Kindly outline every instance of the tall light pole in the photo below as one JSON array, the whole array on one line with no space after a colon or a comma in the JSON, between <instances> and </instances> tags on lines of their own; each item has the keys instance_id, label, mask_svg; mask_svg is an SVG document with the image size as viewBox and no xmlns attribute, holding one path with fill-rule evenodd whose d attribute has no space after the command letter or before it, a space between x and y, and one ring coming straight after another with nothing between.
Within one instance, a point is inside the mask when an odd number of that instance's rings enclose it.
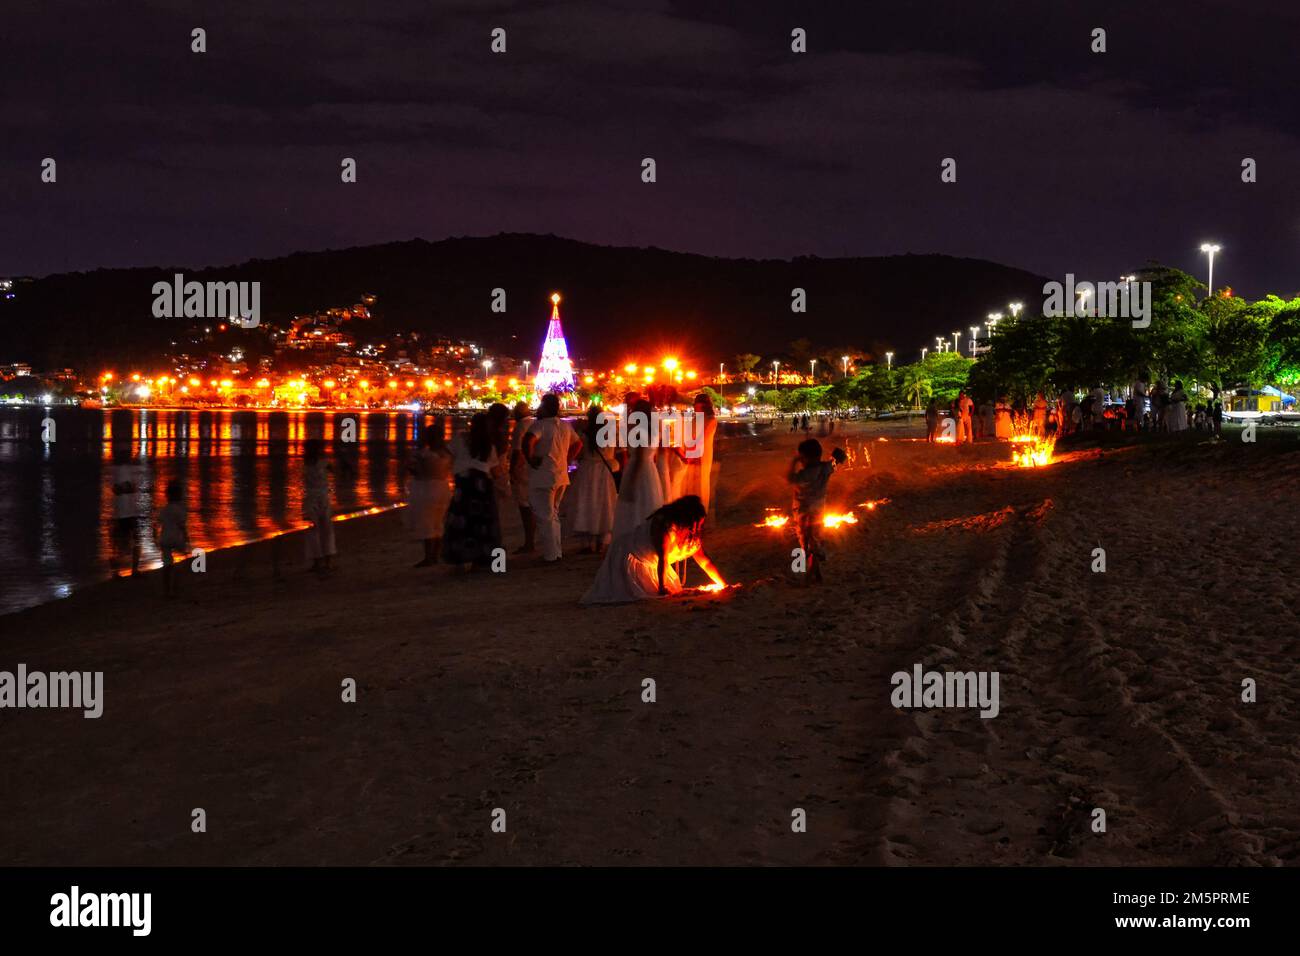
<instances>
[{"instance_id":1,"label":"tall light pole","mask_svg":"<svg viewBox=\"0 0 1300 956\"><path fill-rule=\"evenodd\" d=\"M528 376L529 368L531 363L530 360L524 360L524 378L526 382Z\"/></svg>"},{"instance_id":2,"label":"tall light pole","mask_svg":"<svg viewBox=\"0 0 1300 956\"><path fill-rule=\"evenodd\" d=\"M923 363L928 352L928 348L922 348L921 353L921 359Z\"/></svg>"},{"instance_id":3,"label":"tall light pole","mask_svg":"<svg viewBox=\"0 0 1300 956\"><path fill-rule=\"evenodd\" d=\"M489 371L493 363L490 359L485 359L482 363L484 369L485 375L485 380L487 380L489 376Z\"/></svg>"},{"instance_id":4,"label":"tall light pole","mask_svg":"<svg viewBox=\"0 0 1300 956\"><path fill-rule=\"evenodd\" d=\"M955 331L952 333L953 345L953 349L954 353L959 352L959 331Z\"/></svg>"},{"instance_id":5,"label":"tall light pole","mask_svg":"<svg viewBox=\"0 0 1300 956\"><path fill-rule=\"evenodd\" d=\"M887 369L892 370L892 358L894 353L891 351L885 353L887 360Z\"/></svg>"},{"instance_id":6,"label":"tall light pole","mask_svg":"<svg viewBox=\"0 0 1300 956\"><path fill-rule=\"evenodd\" d=\"M1079 289L1077 293L1079 297L1079 306L1078 313L1081 315L1088 315L1086 302L1091 290L1085 288L1083 289Z\"/></svg>"},{"instance_id":7,"label":"tall light pole","mask_svg":"<svg viewBox=\"0 0 1300 956\"><path fill-rule=\"evenodd\" d=\"M847 377L847 368L849 361L849 356L844 354L841 358L843 367L843 373L845 380Z\"/></svg>"},{"instance_id":8,"label":"tall light pole","mask_svg":"<svg viewBox=\"0 0 1300 956\"><path fill-rule=\"evenodd\" d=\"M774 360L772 364L774 371L774 375L773 384L775 385L779 384L779 361Z\"/></svg>"},{"instance_id":9,"label":"tall light pole","mask_svg":"<svg viewBox=\"0 0 1300 956\"><path fill-rule=\"evenodd\" d=\"M969 327L971 334L971 354L974 355L978 340L979 325Z\"/></svg>"},{"instance_id":10,"label":"tall light pole","mask_svg":"<svg viewBox=\"0 0 1300 956\"><path fill-rule=\"evenodd\" d=\"M817 360L813 358L810 362L810 382L815 382L815 367Z\"/></svg>"},{"instance_id":11,"label":"tall light pole","mask_svg":"<svg viewBox=\"0 0 1300 956\"><path fill-rule=\"evenodd\" d=\"M1208 255L1208 292L1207 299L1213 296L1213 270L1214 256L1221 248L1218 244L1204 243L1200 246L1200 250Z\"/></svg>"},{"instance_id":12,"label":"tall light pole","mask_svg":"<svg viewBox=\"0 0 1300 956\"><path fill-rule=\"evenodd\" d=\"M1012 302L1008 307L1014 321L1018 317L1018 313L1023 309L1023 303L1019 302Z\"/></svg>"},{"instance_id":13,"label":"tall light pole","mask_svg":"<svg viewBox=\"0 0 1300 956\"><path fill-rule=\"evenodd\" d=\"M943 351L945 342L944 337L940 336L936 338L937 350Z\"/></svg>"},{"instance_id":14,"label":"tall light pole","mask_svg":"<svg viewBox=\"0 0 1300 956\"><path fill-rule=\"evenodd\" d=\"M725 377L725 363L720 363L720 367L719 382L723 381Z\"/></svg>"}]
</instances>

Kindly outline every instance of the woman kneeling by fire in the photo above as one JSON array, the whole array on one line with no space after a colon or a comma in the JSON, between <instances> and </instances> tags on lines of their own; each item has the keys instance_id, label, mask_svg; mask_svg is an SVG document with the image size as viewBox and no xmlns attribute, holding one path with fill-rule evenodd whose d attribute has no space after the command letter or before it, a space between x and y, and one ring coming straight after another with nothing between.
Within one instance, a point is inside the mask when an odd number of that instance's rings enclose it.
<instances>
[{"instance_id":1,"label":"woman kneeling by fire","mask_svg":"<svg viewBox=\"0 0 1300 956\"><path fill-rule=\"evenodd\" d=\"M682 590L682 582L673 566L689 557L709 576L715 589L726 588L726 584L700 545L706 509L698 496L688 495L663 506L651 514L634 529L617 537L611 543L593 585L581 600L583 604L621 603L662 596Z\"/></svg>"}]
</instances>

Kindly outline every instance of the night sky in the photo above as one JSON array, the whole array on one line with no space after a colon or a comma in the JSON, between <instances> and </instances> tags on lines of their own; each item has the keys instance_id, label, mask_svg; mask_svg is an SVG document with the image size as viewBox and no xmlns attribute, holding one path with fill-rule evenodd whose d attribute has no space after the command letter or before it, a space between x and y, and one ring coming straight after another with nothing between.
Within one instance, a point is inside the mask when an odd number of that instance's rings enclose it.
<instances>
[{"instance_id":1,"label":"night sky","mask_svg":"<svg viewBox=\"0 0 1300 956\"><path fill-rule=\"evenodd\" d=\"M723 256L867 255L936 252L994 260L1058 278L1109 279L1155 259L1205 276L1201 241L1221 242L1215 277L1247 295L1300 290L1294 265L1300 232L1300 71L1296 67L1300 4L1289 2L940 3L664 2L522 3L330 0L265 4L8 2L0 81L4 144L0 156L0 276L127 265L214 265L319 248L508 231L552 233L605 244L644 245ZM58 160L58 184L40 183L40 162L48 155ZM340 160L358 159L358 184L340 183ZM208 53L190 53L190 29L206 28ZM940 183L942 158L958 159L958 183ZM507 54L490 53L490 30L508 30ZM807 29L809 53L790 52L792 28ZM1258 160L1258 183L1241 183L1242 157ZM641 158L657 159L658 183L641 183ZM1089 52L1093 27L1106 28L1108 53Z\"/></svg>"}]
</instances>

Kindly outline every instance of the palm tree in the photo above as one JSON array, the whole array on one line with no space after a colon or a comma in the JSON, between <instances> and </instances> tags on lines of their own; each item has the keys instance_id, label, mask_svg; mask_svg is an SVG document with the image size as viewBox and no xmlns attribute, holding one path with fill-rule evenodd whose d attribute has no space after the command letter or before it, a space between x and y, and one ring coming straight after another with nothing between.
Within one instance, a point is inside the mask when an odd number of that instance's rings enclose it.
<instances>
[{"instance_id":1,"label":"palm tree","mask_svg":"<svg viewBox=\"0 0 1300 956\"><path fill-rule=\"evenodd\" d=\"M932 382L925 369L918 364L907 366L903 375L903 389L905 397L913 401L916 410L920 410L922 401L929 398L932 394Z\"/></svg>"}]
</instances>

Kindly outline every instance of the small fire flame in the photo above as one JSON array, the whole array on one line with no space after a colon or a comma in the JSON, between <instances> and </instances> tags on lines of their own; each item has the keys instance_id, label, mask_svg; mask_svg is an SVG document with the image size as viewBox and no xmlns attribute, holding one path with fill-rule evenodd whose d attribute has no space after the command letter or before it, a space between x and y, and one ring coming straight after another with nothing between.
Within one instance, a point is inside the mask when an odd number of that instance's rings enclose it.
<instances>
[{"instance_id":1,"label":"small fire flame","mask_svg":"<svg viewBox=\"0 0 1300 956\"><path fill-rule=\"evenodd\" d=\"M844 524L858 524L858 519L852 512L840 513L834 513L828 512L823 515L823 527L828 528L836 528ZM755 525L755 527L765 527L771 529L781 529L787 526L790 519L789 515L777 512L776 509L768 509L769 512L762 523ZM869 504L868 507L874 507L874 504Z\"/></svg>"},{"instance_id":2,"label":"small fire flame","mask_svg":"<svg viewBox=\"0 0 1300 956\"><path fill-rule=\"evenodd\" d=\"M704 585L702 585L696 588L697 591L704 592L719 592L725 589L726 585L715 583Z\"/></svg>"},{"instance_id":3,"label":"small fire flame","mask_svg":"<svg viewBox=\"0 0 1300 956\"><path fill-rule=\"evenodd\" d=\"M935 438L935 443L955 444L956 440L954 436L950 435L940 435Z\"/></svg>"},{"instance_id":4,"label":"small fire flame","mask_svg":"<svg viewBox=\"0 0 1300 956\"><path fill-rule=\"evenodd\" d=\"M1051 464L1054 448L1055 436L1044 439L1030 439L1021 449L1013 448L1013 462L1021 468L1042 467Z\"/></svg>"}]
</instances>

